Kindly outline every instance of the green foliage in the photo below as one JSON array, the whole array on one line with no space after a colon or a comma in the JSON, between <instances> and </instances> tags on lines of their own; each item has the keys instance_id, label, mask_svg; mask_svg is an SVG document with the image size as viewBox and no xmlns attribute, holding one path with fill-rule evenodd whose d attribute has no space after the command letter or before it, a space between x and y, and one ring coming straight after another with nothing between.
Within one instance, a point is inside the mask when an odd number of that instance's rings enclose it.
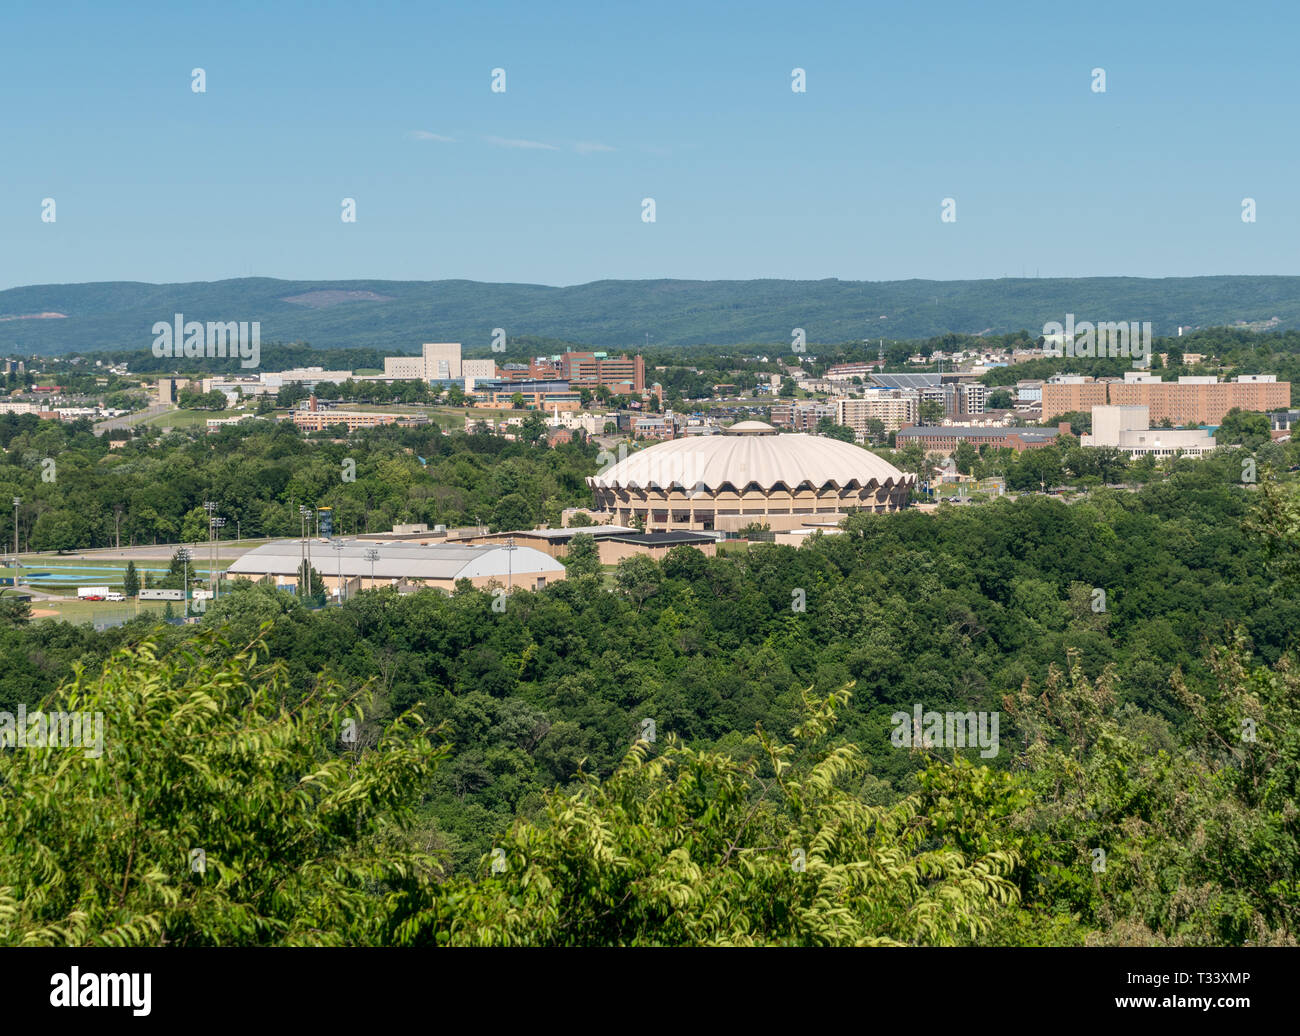
<instances>
[{"instance_id":1,"label":"green foliage","mask_svg":"<svg viewBox=\"0 0 1300 1036\"><path fill-rule=\"evenodd\" d=\"M570 542L569 548L563 562L570 576L599 575L602 570L597 543L594 537L588 534L576 534Z\"/></svg>"},{"instance_id":2,"label":"green foliage","mask_svg":"<svg viewBox=\"0 0 1300 1036\"><path fill-rule=\"evenodd\" d=\"M33 550L85 550L120 545L207 541L208 527L204 501L216 499L217 513L227 521L224 535L296 537L300 534L299 506L334 507L337 529L376 532L407 521L454 526L489 520L504 496L513 495L511 516L530 528L538 517L564 507L591 504L584 478L595 470L596 448L577 441L552 449L492 436L444 435L434 427L372 429L355 433L344 443L309 438L285 423L251 419L208 436L202 428L159 436L151 431L112 451L107 440L78 425L38 420L34 415L0 414L0 442L7 463L0 464L0 491L24 499L19 518L23 541ZM59 480L43 482L41 458L59 457ZM344 459L356 461L356 482L344 482L338 477ZM7 520L0 511L0 541L12 542L12 510Z\"/></svg>"},{"instance_id":3,"label":"green foliage","mask_svg":"<svg viewBox=\"0 0 1300 1036\"><path fill-rule=\"evenodd\" d=\"M184 650L161 657L152 641L121 650L96 677L82 671L47 704L47 709L103 715L102 755L83 748L42 748L0 752L0 944L46 946L365 944L387 942L410 902L427 897L439 874L435 860L411 847L405 834L419 790L443 754L415 712L400 716L363 752L338 751L345 720L361 721L360 702L326 679L291 711L283 705L288 686L283 665L267 663L257 642L223 655L208 634Z\"/></svg>"},{"instance_id":4,"label":"green foliage","mask_svg":"<svg viewBox=\"0 0 1300 1036\"><path fill-rule=\"evenodd\" d=\"M542 821L518 823L482 863L483 877L451 881L437 906L401 927L402 941L464 945L602 946L645 945L946 945L973 940L990 929L995 914L1018 898L1008 877L1019 858L980 810L999 816L1009 808L1010 784L969 766L935 769L925 793L888 806L869 805L858 792L867 767L857 747L828 740L836 710L849 702L847 689L819 698L805 694L805 716L793 732L796 744L779 744L758 728L754 757L738 761L723 753L691 750L669 735L660 754L642 740L606 781L585 778L577 791L549 795Z\"/></svg>"},{"instance_id":5,"label":"green foliage","mask_svg":"<svg viewBox=\"0 0 1300 1036\"><path fill-rule=\"evenodd\" d=\"M0 628L11 628L20 627L30 621L32 613L31 605L28 601L16 595L12 588L0 588Z\"/></svg>"},{"instance_id":6,"label":"green foliage","mask_svg":"<svg viewBox=\"0 0 1300 1036\"><path fill-rule=\"evenodd\" d=\"M1269 420L1267 415L1233 408L1223 418L1215 433L1215 442L1221 444L1242 444L1252 449L1270 440Z\"/></svg>"},{"instance_id":7,"label":"green foliage","mask_svg":"<svg viewBox=\"0 0 1300 1036\"><path fill-rule=\"evenodd\" d=\"M1201 697L1175 673L1174 690L1191 712L1180 751L1161 724L1131 708L1116 708L1117 675L1109 666L1095 682L1085 677L1077 652L1070 652L1068 674L1053 665L1041 691L1026 684L1005 702L1023 738L1020 762L1036 800L1013 824L1026 838L1028 864L1023 891L1036 910L1074 918L1079 926L1072 937L1094 943L1206 945L1253 943L1293 944L1300 917L1300 824L1293 804L1300 767L1299 681L1288 663L1274 670L1253 667L1241 636L1212 651L1210 660L1217 686L1212 697Z\"/></svg>"},{"instance_id":8,"label":"green foliage","mask_svg":"<svg viewBox=\"0 0 1300 1036\"><path fill-rule=\"evenodd\" d=\"M296 580L300 598L305 602L309 602L313 606L319 606L324 603L327 592L323 579L319 571L307 561L303 560L300 564L296 573Z\"/></svg>"},{"instance_id":9,"label":"green foliage","mask_svg":"<svg viewBox=\"0 0 1300 1036\"><path fill-rule=\"evenodd\" d=\"M190 389L182 389L177 396L177 405L183 409L224 410L227 405L227 398L222 392L215 390L205 393L197 392Z\"/></svg>"}]
</instances>

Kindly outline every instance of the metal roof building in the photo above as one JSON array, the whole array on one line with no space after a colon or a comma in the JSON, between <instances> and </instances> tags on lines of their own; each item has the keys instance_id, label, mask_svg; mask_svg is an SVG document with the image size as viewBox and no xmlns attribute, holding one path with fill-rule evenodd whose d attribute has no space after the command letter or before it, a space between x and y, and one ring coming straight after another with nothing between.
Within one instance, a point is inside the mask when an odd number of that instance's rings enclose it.
<instances>
[{"instance_id":1,"label":"metal roof building","mask_svg":"<svg viewBox=\"0 0 1300 1036\"><path fill-rule=\"evenodd\" d=\"M543 552L531 547L496 544L418 544L312 539L310 545L312 564L332 593L337 593L341 575L348 592L384 585L413 584L452 590L458 580L467 579L478 588L494 584L535 590L566 577L564 566ZM285 539L264 544L240 556L227 570L230 578L274 579L277 586L295 587L303 553L303 540ZM375 558L372 563L368 554L373 551Z\"/></svg>"},{"instance_id":2,"label":"metal roof building","mask_svg":"<svg viewBox=\"0 0 1300 1036\"><path fill-rule=\"evenodd\" d=\"M941 387L942 381L942 375L935 373L908 373L888 374L874 373L870 375L872 383L880 387L894 389L909 389L916 390Z\"/></svg>"}]
</instances>

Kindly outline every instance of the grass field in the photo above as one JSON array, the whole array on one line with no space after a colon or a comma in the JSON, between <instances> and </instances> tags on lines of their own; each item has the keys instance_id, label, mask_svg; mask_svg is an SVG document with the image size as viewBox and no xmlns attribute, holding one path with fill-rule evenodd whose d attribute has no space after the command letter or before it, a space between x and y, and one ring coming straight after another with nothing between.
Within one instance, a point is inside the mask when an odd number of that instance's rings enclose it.
<instances>
[{"instance_id":1,"label":"grass field","mask_svg":"<svg viewBox=\"0 0 1300 1036\"><path fill-rule=\"evenodd\" d=\"M52 602L32 601L33 620L50 619L65 621L75 624L91 622L97 619L111 620L155 613L159 616L163 614L168 602L158 601L129 602L125 603L74 601ZM179 615L182 602L172 602L174 613Z\"/></svg>"},{"instance_id":2,"label":"grass field","mask_svg":"<svg viewBox=\"0 0 1300 1036\"><path fill-rule=\"evenodd\" d=\"M63 560L27 559L21 569L17 570L24 586L51 593L64 594L75 598L78 586L106 586L121 591L127 560L98 560L82 562ZM168 572L168 563L161 561L136 561L136 568L142 583L146 571L156 579ZM190 565L191 573L206 579L208 563L205 556ZM16 570L11 567L0 567L0 577L13 578ZM223 572L231 562L227 560L218 560L217 569Z\"/></svg>"},{"instance_id":3,"label":"grass field","mask_svg":"<svg viewBox=\"0 0 1300 1036\"><path fill-rule=\"evenodd\" d=\"M218 417L235 416L223 411L191 410L181 410L177 409L156 415L142 422L156 428L179 428L206 427L206 421L210 418Z\"/></svg>"}]
</instances>

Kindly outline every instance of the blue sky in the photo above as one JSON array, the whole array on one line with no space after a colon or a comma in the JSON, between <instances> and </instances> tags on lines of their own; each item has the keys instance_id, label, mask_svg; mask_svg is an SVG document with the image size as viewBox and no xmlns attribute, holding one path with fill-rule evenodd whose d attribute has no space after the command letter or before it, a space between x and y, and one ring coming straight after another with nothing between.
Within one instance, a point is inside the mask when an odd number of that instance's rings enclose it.
<instances>
[{"instance_id":1,"label":"blue sky","mask_svg":"<svg viewBox=\"0 0 1300 1036\"><path fill-rule=\"evenodd\" d=\"M661 3L344 3L7 3L0 46L0 286L98 280L190 281L254 275L291 278L466 279L567 285L602 279L765 277L867 279L1300 273L1299 63L1294 56L1300 5L1281 3ZM357 222L340 221L342 198L356 199ZM806 69L807 93L791 92L793 68ZM192 68L205 69L207 93L191 92ZM506 92L490 91L492 68L506 69ZM1244 197L1256 199L1257 223L1241 222ZM1106 93L1092 92L1092 68L1106 69ZM940 222L945 197L956 199L956 223ZM40 221L45 197L56 199L56 223ZM656 223L641 221L644 197L656 199Z\"/></svg>"}]
</instances>

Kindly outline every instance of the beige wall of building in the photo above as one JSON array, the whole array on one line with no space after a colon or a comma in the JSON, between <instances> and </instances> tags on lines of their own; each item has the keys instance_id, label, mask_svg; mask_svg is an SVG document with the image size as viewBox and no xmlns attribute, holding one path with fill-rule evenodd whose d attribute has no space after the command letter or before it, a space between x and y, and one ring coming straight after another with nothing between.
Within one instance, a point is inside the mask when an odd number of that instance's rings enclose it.
<instances>
[{"instance_id":1,"label":"beige wall of building","mask_svg":"<svg viewBox=\"0 0 1300 1036\"><path fill-rule=\"evenodd\" d=\"M1042 385L1042 419L1047 420L1069 412L1090 412L1093 407L1107 405L1107 383L1046 384Z\"/></svg>"},{"instance_id":2,"label":"beige wall of building","mask_svg":"<svg viewBox=\"0 0 1300 1036\"><path fill-rule=\"evenodd\" d=\"M497 375L495 359L466 359L461 362L460 369L464 378L470 378L488 380L495 379Z\"/></svg>"},{"instance_id":3,"label":"beige wall of building","mask_svg":"<svg viewBox=\"0 0 1300 1036\"><path fill-rule=\"evenodd\" d=\"M639 555L647 556L656 561L662 561L669 551L679 544L650 545L623 543L613 540L598 540L597 544L600 562L606 565L612 565L631 557ZM686 544L707 556L712 557L716 552L716 543Z\"/></svg>"},{"instance_id":4,"label":"beige wall of building","mask_svg":"<svg viewBox=\"0 0 1300 1036\"><path fill-rule=\"evenodd\" d=\"M334 410L294 410L292 416L293 422L298 428L309 431L318 431L343 423L349 431L361 428L373 427L400 422L411 424L425 423L428 419L422 415L413 413L389 413Z\"/></svg>"},{"instance_id":5,"label":"beige wall of building","mask_svg":"<svg viewBox=\"0 0 1300 1036\"><path fill-rule=\"evenodd\" d=\"M424 380L425 361L420 357L384 357L384 377L408 380Z\"/></svg>"}]
</instances>

